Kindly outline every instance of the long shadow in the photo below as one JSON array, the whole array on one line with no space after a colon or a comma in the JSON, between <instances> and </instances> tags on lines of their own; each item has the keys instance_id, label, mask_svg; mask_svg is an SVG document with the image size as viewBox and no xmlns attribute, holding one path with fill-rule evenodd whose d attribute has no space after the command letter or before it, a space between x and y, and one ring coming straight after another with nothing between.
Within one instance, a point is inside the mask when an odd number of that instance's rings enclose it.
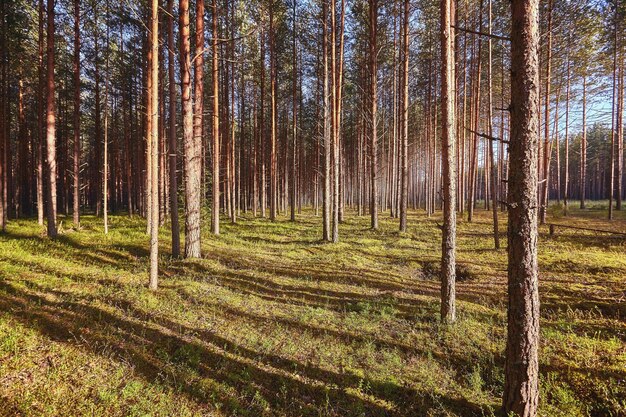
<instances>
[{"instance_id":1,"label":"long shadow","mask_svg":"<svg viewBox=\"0 0 626 417\"><path fill-rule=\"evenodd\" d=\"M347 388L359 386L364 380L348 373L340 374L273 355L266 355L236 344L209 331L190 328L163 318L159 318L147 323L141 313L130 311L132 318L122 317L105 310L81 303L71 302L55 302L37 294L21 290L7 282L0 281L0 306L26 325L59 342L76 344L97 354L99 345L111 347L119 356L134 364L137 373L147 380L167 383L196 402L204 404L211 398L218 398L230 413L257 416L266 411L253 400L259 392L272 407L272 415L314 415L330 403L329 415L366 415L377 416L400 415L422 415L440 404L447 410L466 415L480 415L480 408L462 399L437 397L389 382L370 381L370 394L391 401L391 409L350 393ZM237 391L237 396L228 395L227 391L204 386L196 373L203 377L212 379ZM165 352L168 359L163 359Z\"/></svg>"},{"instance_id":2,"label":"long shadow","mask_svg":"<svg viewBox=\"0 0 626 417\"><path fill-rule=\"evenodd\" d=\"M136 245L117 245L113 248L119 248L119 250L107 250L90 245L86 245L82 244L68 235L59 235L56 239L51 239L35 235L29 235L9 232L2 235L2 239L9 241L19 241L28 243L27 250L33 254L42 255L49 257L57 257L61 259L67 259L69 253L67 249L70 248L76 251L80 251L80 256L73 256L69 259L74 262L84 266L100 265L104 264L129 271L133 271L136 266L137 257L147 257L149 253L147 249Z\"/></svg>"}]
</instances>

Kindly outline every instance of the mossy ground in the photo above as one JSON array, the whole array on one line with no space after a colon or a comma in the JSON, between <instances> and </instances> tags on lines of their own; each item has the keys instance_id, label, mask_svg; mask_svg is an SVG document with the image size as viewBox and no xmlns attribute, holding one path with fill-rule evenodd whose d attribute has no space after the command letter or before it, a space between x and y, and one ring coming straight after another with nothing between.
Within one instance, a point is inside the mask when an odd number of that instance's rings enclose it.
<instances>
[{"instance_id":1,"label":"mossy ground","mask_svg":"<svg viewBox=\"0 0 626 417\"><path fill-rule=\"evenodd\" d=\"M23 416L271 416L453 416L488 416L497 414L503 383L503 354L506 332L506 250L493 251L490 214L479 209L474 224L459 219L458 256L458 323L449 327L439 325L439 285L437 274L440 251L439 215L429 218L422 212L410 212L408 234L397 233L397 221L382 213L380 232L368 230L369 219L348 211L338 244L320 243L321 220L308 209L293 223L282 217L275 223L245 215L233 226L224 218L221 237L209 236L207 226L203 240L204 260L170 260L168 227L163 227L161 237L160 288L155 293L147 289L147 240L144 220L112 215L109 235L102 235L102 220L84 215L80 231L65 230L57 240L48 240L35 220L13 220L0 238L0 414ZM554 237L542 225L540 238L541 348L541 414L545 416L626 415L626 240L606 234L559 229ZM605 212L592 208L583 212L573 209L570 218L560 218L558 209L551 209L551 222L626 231L624 212L613 222L604 221ZM501 214L502 244L506 247L505 214Z\"/></svg>"}]
</instances>

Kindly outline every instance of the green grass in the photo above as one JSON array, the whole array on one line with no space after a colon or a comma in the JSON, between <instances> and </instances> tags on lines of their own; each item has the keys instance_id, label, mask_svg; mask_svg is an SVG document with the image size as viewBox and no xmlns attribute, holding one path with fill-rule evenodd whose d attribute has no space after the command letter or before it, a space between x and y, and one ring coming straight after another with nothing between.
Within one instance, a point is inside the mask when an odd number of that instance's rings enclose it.
<instances>
[{"instance_id":1,"label":"green grass","mask_svg":"<svg viewBox=\"0 0 626 417\"><path fill-rule=\"evenodd\" d=\"M245 215L233 226L223 219L221 237L203 236L204 260L171 260L167 225L161 229L160 288L156 293L147 289L147 239L143 220L111 215L110 234L102 235L102 219L84 216L82 231L65 230L56 241L48 240L34 220L11 220L6 234L0 236L0 414L26 416L363 416L489 416L497 414L503 385L503 352L506 334L506 250L493 251L490 215L479 209L474 224L459 220L458 323L450 327L439 325L439 285L437 274L440 252L440 217L410 212L408 233L397 233L397 221L381 213L381 231L368 230L369 219L348 214L340 229L340 244L320 243L321 219L306 210L294 224L282 217L275 223ZM540 238L541 346L541 414L547 416L625 415L626 411L626 270L625 241L606 234L562 229L553 237L543 225ZM624 214L612 222L603 221L604 213L592 208L583 212L574 208L567 219L552 208L552 222L626 231ZM506 219L501 215L501 231L505 231Z\"/></svg>"}]
</instances>

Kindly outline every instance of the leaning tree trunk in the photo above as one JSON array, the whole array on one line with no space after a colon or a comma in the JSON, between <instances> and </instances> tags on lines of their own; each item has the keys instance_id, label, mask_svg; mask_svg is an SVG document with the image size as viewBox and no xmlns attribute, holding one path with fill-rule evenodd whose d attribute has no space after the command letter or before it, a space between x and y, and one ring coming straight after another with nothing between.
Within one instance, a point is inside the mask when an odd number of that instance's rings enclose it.
<instances>
[{"instance_id":1,"label":"leaning tree trunk","mask_svg":"<svg viewBox=\"0 0 626 417\"><path fill-rule=\"evenodd\" d=\"M539 127L539 77L538 54L539 45L538 16L539 0L512 0L511 58L511 116L510 161L508 204L509 208L508 229L508 330L505 363L505 384L503 398L504 413L524 417L535 417L537 413L539 395L538 384L539 309L537 247L537 174Z\"/></svg>"}]
</instances>

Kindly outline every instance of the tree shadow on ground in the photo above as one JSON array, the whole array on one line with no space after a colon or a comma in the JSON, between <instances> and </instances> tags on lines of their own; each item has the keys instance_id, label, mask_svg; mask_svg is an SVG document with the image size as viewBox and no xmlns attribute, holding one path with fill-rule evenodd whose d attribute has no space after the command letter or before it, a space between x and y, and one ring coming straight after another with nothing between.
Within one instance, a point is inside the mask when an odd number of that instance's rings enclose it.
<instances>
[{"instance_id":1,"label":"tree shadow on ground","mask_svg":"<svg viewBox=\"0 0 626 417\"><path fill-rule=\"evenodd\" d=\"M45 292L38 292L22 289L3 279L0 283L0 307L27 326L58 342L73 344L97 354L101 353L103 347L114 351L117 357L134 365L136 373L150 382L156 381L170 386L199 404L220 402L227 412L254 416L268 413L257 400L259 395L270 405L271 415L317 415L320 410L326 410L326 415L339 416L361 415L376 416L403 415L422 415L439 407L463 415L480 415L480 408L462 399L435 396L387 381L368 380L369 391L362 396L354 393L363 383L365 379L349 373L337 373L274 355L264 354L234 343L209 331L188 327L164 318L149 317L136 311L128 310L122 315L83 302L65 301L51 301ZM380 399L385 400L388 407L381 404ZM240 310L230 313L240 315Z\"/></svg>"}]
</instances>

